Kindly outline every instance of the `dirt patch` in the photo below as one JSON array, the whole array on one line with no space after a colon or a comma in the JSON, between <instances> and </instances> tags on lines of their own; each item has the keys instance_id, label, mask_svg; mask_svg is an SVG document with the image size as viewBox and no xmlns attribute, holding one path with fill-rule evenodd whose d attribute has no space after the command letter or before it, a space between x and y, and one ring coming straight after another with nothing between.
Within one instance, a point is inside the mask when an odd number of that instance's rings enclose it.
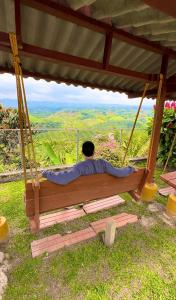
<instances>
[{"instance_id":1,"label":"dirt patch","mask_svg":"<svg viewBox=\"0 0 176 300\"><path fill-rule=\"evenodd\" d=\"M160 203L156 202L154 202L148 205L148 210L151 212L163 212L165 209L164 205Z\"/></svg>"},{"instance_id":2,"label":"dirt patch","mask_svg":"<svg viewBox=\"0 0 176 300\"><path fill-rule=\"evenodd\" d=\"M107 281L111 279L113 276L113 274L108 265L106 262L100 262L98 267L97 269L97 265L93 265L86 269L86 271L85 273L85 269L81 269L79 273L77 278L79 282L81 282L87 284L95 284L95 282L98 283L103 281Z\"/></svg>"},{"instance_id":3,"label":"dirt patch","mask_svg":"<svg viewBox=\"0 0 176 300\"><path fill-rule=\"evenodd\" d=\"M50 278L48 282L46 284L47 288L44 290L46 290L46 294L51 297L51 299L59 300L64 299L72 299L70 289L65 285L64 285L58 280L53 280L53 278Z\"/></svg>"},{"instance_id":4,"label":"dirt patch","mask_svg":"<svg viewBox=\"0 0 176 300\"><path fill-rule=\"evenodd\" d=\"M156 225L157 221L154 217L148 217L142 216L140 220L140 223L143 227L148 228L152 227Z\"/></svg>"}]
</instances>

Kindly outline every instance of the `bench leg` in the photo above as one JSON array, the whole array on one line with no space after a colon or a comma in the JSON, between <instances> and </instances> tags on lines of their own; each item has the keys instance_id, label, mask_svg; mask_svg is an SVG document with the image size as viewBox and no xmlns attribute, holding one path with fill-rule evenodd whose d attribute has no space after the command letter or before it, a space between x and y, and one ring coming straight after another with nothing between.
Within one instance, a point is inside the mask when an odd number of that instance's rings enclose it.
<instances>
[{"instance_id":1,"label":"bench leg","mask_svg":"<svg viewBox=\"0 0 176 300\"><path fill-rule=\"evenodd\" d=\"M30 218L30 227L32 232L35 233L39 231L40 227L39 210L39 185L37 182L34 186L34 202L35 214L34 216Z\"/></svg>"},{"instance_id":2,"label":"bench leg","mask_svg":"<svg viewBox=\"0 0 176 300\"><path fill-rule=\"evenodd\" d=\"M40 227L40 221L38 216L38 219L35 215L34 217L29 218L29 222L31 231L33 233L37 233L39 231Z\"/></svg>"},{"instance_id":3,"label":"bench leg","mask_svg":"<svg viewBox=\"0 0 176 300\"><path fill-rule=\"evenodd\" d=\"M140 196L137 192L133 191L130 191L128 192L133 199L137 202L141 201L140 200Z\"/></svg>"}]
</instances>

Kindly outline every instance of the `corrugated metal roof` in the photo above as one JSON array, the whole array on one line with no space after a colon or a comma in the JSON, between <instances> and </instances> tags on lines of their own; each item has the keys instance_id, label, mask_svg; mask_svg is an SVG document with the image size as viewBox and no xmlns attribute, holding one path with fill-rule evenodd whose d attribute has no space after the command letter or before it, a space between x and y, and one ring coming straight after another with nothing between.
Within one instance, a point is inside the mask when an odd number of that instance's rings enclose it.
<instances>
[{"instance_id":1,"label":"corrugated metal roof","mask_svg":"<svg viewBox=\"0 0 176 300\"><path fill-rule=\"evenodd\" d=\"M22 5L21 17L22 35L23 42L45 48L62 52L80 57L102 62L103 58L105 39L105 35L82 27L67 21L59 19L55 17L35 9ZM85 5L89 5L92 17L98 19L111 18L112 25L133 34L161 44L170 48L176 50L176 19L150 7L140 0L76 0L67 0L67 6L70 6L73 10L79 9ZM63 79L72 79L77 80L86 85L86 83L103 85L109 89L113 88L129 90L136 92L142 91L144 84L145 83L136 79L126 78L118 75L104 74L59 63L58 64L27 57L21 57L22 65L25 70L43 75L50 75L54 77L62 77ZM110 60L110 64L135 71L151 74L159 74L161 63L161 55L126 43L113 38ZM14 0L0 0L0 31L4 32L15 31ZM12 67L10 56L5 52L0 51L0 66L7 67ZM168 73L168 77L176 73L176 63L172 58L169 62ZM65 3L65 0L59 1L54 1L57 3ZM151 89L156 85L151 84Z\"/></svg>"}]
</instances>

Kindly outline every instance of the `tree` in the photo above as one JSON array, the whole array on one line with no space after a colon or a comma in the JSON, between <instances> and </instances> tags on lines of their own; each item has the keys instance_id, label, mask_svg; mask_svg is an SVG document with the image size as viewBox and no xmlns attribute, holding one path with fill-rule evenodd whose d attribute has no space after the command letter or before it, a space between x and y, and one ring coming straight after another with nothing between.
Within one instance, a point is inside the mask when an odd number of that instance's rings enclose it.
<instances>
[{"instance_id":1,"label":"tree","mask_svg":"<svg viewBox=\"0 0 176 300\"><path fill-rule=\"evenodd\" d=\"M8 131L8 129L17 129L19 128L18 123L18 113L17 109L9 108L7 108L3 107L0 103L0 157L0 171L10 170L17 166L17 167L21 167L21 162L19 154L19 139L18 132L16 131Z\"/></svg>"},{"instance_id":2,"label":"tree","mask_svg":"<svg viewBox=\"0 0 176 300\"><path fill-rule=\"evenodd\" d=\"M176 101L167 101L165 104L163 118L161 131L159 148L158 155L158 161L162 163L163 165L166 161L173 141L174 136L176 132ZM176 167L176 145L175 143L172 154L168 163L168 166L172 167ZM151 133L152 123L152 119L149 125L148 130L149 134ZM155 105L153 109L156 109Z\"/></svg>"}]
</instances>

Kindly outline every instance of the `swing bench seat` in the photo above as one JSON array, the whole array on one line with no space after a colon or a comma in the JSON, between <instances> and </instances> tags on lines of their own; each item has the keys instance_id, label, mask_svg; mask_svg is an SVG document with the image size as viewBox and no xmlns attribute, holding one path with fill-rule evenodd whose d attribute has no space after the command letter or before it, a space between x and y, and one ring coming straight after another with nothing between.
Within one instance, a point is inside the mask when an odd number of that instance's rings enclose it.
<instances>
[{"instance_id":1,"label":"swing bench seat","mask_svg":"<svg viewBox=\"0 0 176 300\"><path fill-rule=\"evenodd\" d=\"M27 217L34 222L36 229L32 231L38 231L40 227L39 220L40 214L56 210L65 208L71 206L89 202L95 200L105 198L126 192L129 192L131 196L137 200L139 200L141 192L146 180L148 173L146 169L139 169L138 171L126 177L121 178L117 178L113 176L106 174L99 174L84 176L80 177L74 181L66 185L59 185L46 180L40 181L40 186L33 186L32 183L27 183L25 195L25 199L26 213Z\"/></svg>"}]
</instances>

